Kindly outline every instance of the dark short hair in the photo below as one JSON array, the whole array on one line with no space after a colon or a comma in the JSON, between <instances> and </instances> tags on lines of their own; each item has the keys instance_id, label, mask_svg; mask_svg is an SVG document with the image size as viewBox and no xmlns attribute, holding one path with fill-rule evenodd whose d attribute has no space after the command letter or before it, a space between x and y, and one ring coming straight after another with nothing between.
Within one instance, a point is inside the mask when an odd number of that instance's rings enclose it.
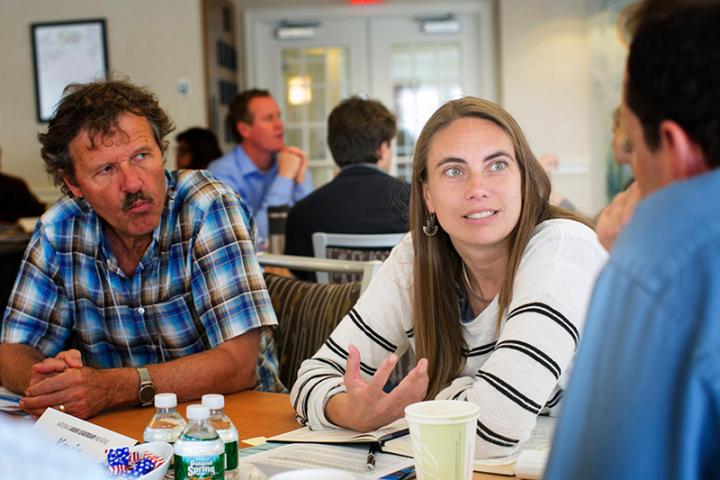
<instances>
[{"instance_id":1,"label":"dark short hair","mask_svg":"<svg viewBox=\"0 0 720 480\"><path fill-rule=\"evenodd\" d=\"M258 97L271 97L270 91L263 89L254 89L256 88L243 91L236 95L229 107L229 111L226 117L226 123L227 127L232 133L237 143L242 143L243 138L237 130L236 126L238 122L243 122L248 124L252 124L253 118L251 113L248 108L251 100Z\"/></svg>"},{"instance_id":2,"label":"dark short hair","mask_svg":"<svg viewBox=\"0 0 720 480\"><path fill-rule=\"evenodd\" d=\"M352 97L343 101L333 109L328 119L327 141L335 163L341 167L349 164L362 163L377 163L379 159L377 152L381 144L392 140L396 133L396 120L394 115L379 101L363 99L359 97Z\"/></svg>"},{"instance_id":3,"label":"dark short hair","mask_svg":"<svg viewBox=\"0 0 720 480\"><path fill-rule=\"evenodd\" d=\"M45 170L51 177L55 185L60 187L64 193L71 194L62 177L66 176L70 182L75 183L75 172L73 162L69 152L69 145L81 131L87 131L91 141L90 148L95 148L94 139L98 136L102 138L112 137L117 133L118 121L123 114L129 113L146 118L150 125L156 143L164 154L169 143L163 139L175 128L165 111L160 107L156 96L148 90L123 80L102 80L84 84L71 84L65 88L64 95L49 122L47 132L38 134L38 138L42 146L41 155L45 163Z\"/></svg>"},{"instance_id":4,"label":"dark short hair","mask_svg":"<svg viewBox=\"0 0 720 480\"><path fill-rule=\"evenodd\" d=\"M627 65L626 103L638 118L642 126L644 139L651 149L656 149L660 141L659 127L662 121L671 120L677 123L702 149L707 165L712 168L720 166L720 2L686 1L677 4L671 14L661 15L636 16L634 34ZM653 10L640 8L639 12Z\"/></svg>"},{"instance_id":5,"label":"dark short hair","mask_svg":"<svg viewBox=\"0 0 720 480\"><path fill-rule=\"evenodd\" d=\"M182 141L187 144L191 158L191 162L188 169L206 169L209 163L213 160L219 158L222 154L218 141L214 133L208 129L196 127L185 130L174 137L178 143Z\"/></svg>"}]
</instances>

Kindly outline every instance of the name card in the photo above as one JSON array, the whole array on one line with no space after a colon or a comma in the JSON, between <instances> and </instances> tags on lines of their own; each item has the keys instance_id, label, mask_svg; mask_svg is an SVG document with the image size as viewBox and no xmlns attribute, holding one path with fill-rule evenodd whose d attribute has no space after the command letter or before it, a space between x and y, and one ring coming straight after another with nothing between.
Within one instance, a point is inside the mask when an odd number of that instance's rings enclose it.
<instances>
[{"instance_id":1,"label":"name card","mask_svg":"<svg viewBox=\"0 0 720 480\"><path fill-rule=\"evenodd\" d=\"M51 408L48 408L32 427L41 430L53 440L57 446L73 449L99 462L103 462L105 458L105 450L111 448L131 447L137 444L136 440Z\"/></svg>"}]
</instances>

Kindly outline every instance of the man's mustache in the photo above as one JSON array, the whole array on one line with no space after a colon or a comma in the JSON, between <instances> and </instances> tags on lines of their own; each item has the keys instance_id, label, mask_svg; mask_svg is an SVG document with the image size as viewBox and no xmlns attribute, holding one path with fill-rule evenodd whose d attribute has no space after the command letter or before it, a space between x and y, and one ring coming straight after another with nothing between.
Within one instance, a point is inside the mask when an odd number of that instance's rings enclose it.
<instances>
[{"instance_id":1,"label":"man's mustache","mask_svg":"<svg viewBox=\"0 0 720 480\"><path fill-rule=\"evenodd\" d=\"M153 203L152 197L146 194L141 190L128 194L125 198L123 205L123 209L125 212L129 211L132 207L137 201L145 201L151 204Z\"/></svg>"}]
</instances>

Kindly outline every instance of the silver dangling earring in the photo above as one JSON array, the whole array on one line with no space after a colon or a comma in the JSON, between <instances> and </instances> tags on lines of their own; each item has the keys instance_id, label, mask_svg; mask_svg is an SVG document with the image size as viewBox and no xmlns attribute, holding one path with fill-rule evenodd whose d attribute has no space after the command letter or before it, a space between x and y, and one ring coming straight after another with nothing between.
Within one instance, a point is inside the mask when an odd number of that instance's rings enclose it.
<instances>
[{"instance_id":1,"label":"silver dangling earring","mask_svg":"<svg viewBox=\"0 0 720 480\"><path fill-rule=\"evenodd\" d=\"M438 226L436 222L436 214L431 212L425 223L423 227L423 231L426 236L431 237L435 236L438 231Z\"/></svg>"}]
</instances>

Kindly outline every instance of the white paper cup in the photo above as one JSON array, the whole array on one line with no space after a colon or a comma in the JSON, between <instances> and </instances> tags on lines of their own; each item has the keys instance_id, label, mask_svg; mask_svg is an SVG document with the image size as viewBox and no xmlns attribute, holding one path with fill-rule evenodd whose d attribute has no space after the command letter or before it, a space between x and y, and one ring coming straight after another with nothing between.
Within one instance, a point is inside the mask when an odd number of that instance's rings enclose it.
<instances>
[{"instance_id":1,"label":"white paper cup","mask_svg":"<svg viewBox=\"0 0 720 480\"><path fill-rule=\"evenodd\" d=\"M355 477L350 473L336 470L326 469L304 469L300 470L297 470L285 472L272 476L269 480L354 480Z\"/></svg>"},{"instance_id":2,"label":"white paper cup","mask_svg":"<svg viewBox=\"0 0 720 480\"><path fill-rule=\"evenodd\" d=\"M419 480L470 480L472 477L477 418L479 413L479 405L470 402L451 400L433 400L412 404L405 408L405 417L408 421L414 456L416 472Z\"/></svg>"}]
</instances>

